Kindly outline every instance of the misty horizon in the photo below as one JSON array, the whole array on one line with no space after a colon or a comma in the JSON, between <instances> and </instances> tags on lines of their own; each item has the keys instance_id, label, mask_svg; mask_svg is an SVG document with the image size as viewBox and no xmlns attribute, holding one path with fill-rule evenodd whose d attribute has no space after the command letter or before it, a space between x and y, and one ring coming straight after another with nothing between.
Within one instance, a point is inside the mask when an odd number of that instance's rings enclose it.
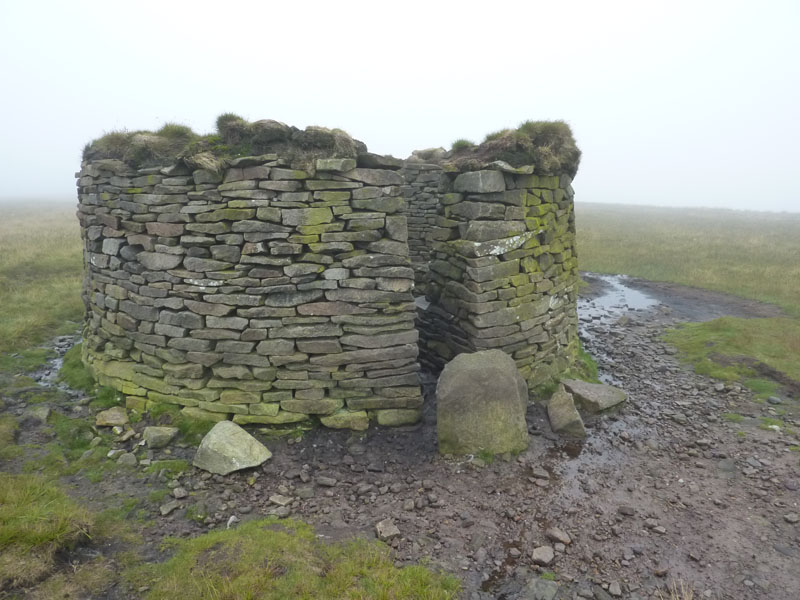
<instances>
[{"instance_id":1,"label":"misty horizon","mask_svg":"<svg viewBox=\"0 0 800 600\"><path fill-rule=\"evenodd\" d=\"M575 185L578 202L722 208L776 212L800 212L800 181L779 176L795 171L800 124L795 107L800 105L800 85L790 76L800 45L793 26L800 21L800 4L782 0L767 4L710 2L637 3L633 2L498 3L479 12L464 4L349 4L357 9L312 2L297 6L237 3L238 10L206 11L192 3L101 3L91 0L76 6L54 2L0 5L0 41L6 96L0 197L71 197L83 145L111 130L156 130L166 122L183 123L199 133L212 132L217 115L232 111L249 120L275 119L297 127L319 125L344 129L375 152L405 158L415 149L445 146L462 137L479 143L486 134L530 120L566 120L584 154Z\"/></svg>"}]
</instances>

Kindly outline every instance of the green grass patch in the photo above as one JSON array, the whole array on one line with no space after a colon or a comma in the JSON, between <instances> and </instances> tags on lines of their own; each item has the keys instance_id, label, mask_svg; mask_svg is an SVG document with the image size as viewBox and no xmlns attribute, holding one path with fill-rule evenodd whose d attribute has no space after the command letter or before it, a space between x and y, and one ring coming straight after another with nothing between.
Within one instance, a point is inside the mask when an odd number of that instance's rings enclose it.
<instances>
[{"instance_id":1,"label":"green grass patch","mask_svg":"<svg viewBox=\"0 0 800 600\"><path fill-rule=\"evenodd\" d=\"M64 450L65 457L70 461L78 459L84 452L90 448L90 443L96 434L94 429L88 420L77 418L70 418L61 414L56 412L52 412L48 420L54 431L58 443Z\"/></svg>"},{"instance_id":2,"label":"green grass patch","mask_svg":"<svg viewBox=\"0 0 800 600\"><path fill-rule=\"evenodd\" d=\"M459 591L459 582L455 577L434 572L422 566L395 567L388 548L378 542L359 539L344 543L328 544L317 539L309 526L300 522L267 519L247 522L235 529L216 531L187 540L170 540L166 547L176 553L164 563L142 565L128 570L126 577L129 581L151 585L145 598L154 599L177 597L195 600L257 598L262 600L291 598L388 599L455 599Z\"/></svg>"},{"instance_id":3,"label":"green grass patch","mask_svg":"<svg viewBox=\"0 0 800 600\"><path fill-rule=\"evenodd\" d=\"M0 415L0 459L8 459L13 458L21 454L22 450L16 443L16 433L18 429L18 423L15 417L11 415Z\"/></svg>"},{"instance_id":4,"label":"green grass patch","mask_svg":"<svg viewBox=\"0 0 800 600\"><path fill-rule=\"evenodd\" d=\"M168 404L162 403L153 406L149 411L150 417L154 422L172 426L178 428L180 434L187 443L194 445L198 445L202 439L216 423L212 422L202 421L183 415L180 411L180 407Z\"/></svg>"},{"instance_id":5,"label":"green grass patch","mask_svg":"<svg viewBox=\"0 0 800 600\"><path fill-rule=\"evenodd\" d=\"M17 352L0 354L0 372L13 375L29 372L37 369L45 365L47 361L55 356L55 352L51 349L43 348L31 348Z\"/></svg>"},{"instance_id":6,"label":"green grass patch","mask_svg":"<svg viewBox=\"0 0 800 600\"><path fill-rule=\"evenodd\" d=\"M159 504L165 500L169 495L170 490L166 489L160 489L152 492L148 495L149 501L153 503Z\"/></svg>"},{"instance_id":7,"label":"green grass patch","mask_svg":"<svg viewBox=\"0 0 800 600\"><path fill-rule=\"evenodd\" d=\"M96 384L90 372L83 363L81 357L81 344L77 344L65 353L62 366L59 372L59 379L74 389L83 391L89 393L93 390Z\"/></svg>"},{"instance_id":8,"label":"green grass patch","mask_svg":"<svg viewBox=\"0 0 800 600\"><path fill-rule=\"evenodd\" d=\"M679 349L681 358L692 364L696 372L725 381L741 381L762 398L775 394L780 387L776 381L785 377L800 382L800 320L787 318L747 319L724 317L703 323L686 323L665 333L664 339Z\"/></svg>"},{"instance_id":9,"label":"green grass patch","mask_svg":"<svg viewBox=\"0 0 800 600\"><path fill-rule=\"evenodd\" d=\"M90 401L89 406L96 409L104 410L122 404L122 396L116 389L109 387L102 387L97 390L95 397Z\"/></svg>"},{"instance_id":10,"label":"green grass patch","mask_svg":"<svg viewBox=\"0 0 800 600\"><path fill-rule=\"evenodd\" d=\"M768 417L761 417L761 423L760 428L767 430L774 430L775 427L782 429L785 427L785 423L781 420Z\"/></svg>"},{"instance_id":11,"label":"green grass patch","mask_svg":"<svg viewBox=\"0 0 800 600\"><path fill-rule=\"evenodd\" d=\"M539 577L542 579L549 581L553 581L557 578L553 572L545 571L541 573L540 573Z\"/></svg>"},{"instance_id":12,"label":"green grass patch","mask_svg":"<svg viewBox=\"0 0 800 600\"><path fill-rule=\"evenodd\" d=\"M161 460L152 462L144 471L147 474L159 473L163 470L166 477L169 478L173 478L180 473L189 471L190 466L187 460L181 459L171 459L169 460Z\"/></svg>"},{"instance_id":13,"label":"green grass patch","mask_svg":"<svg viewBox=\"0 0 800 600\"><path fill-rule=\"evenodd\" d=\"M93 521L91 515L50 482L41 477L29 475L14 475L0 472L0 589L28 584L41 578L53 568L56 553L74 546L80 542L88 540Z\"/></svg>"},{"instance_id":14,"label":"green grass patch","mask_svg":"<svg viewBox=\"0 0 800 600\"><path fill-rule=\"evenodd\" d=\"M2 218L0 222L0 354L18 351L38 344L58 333L75 332L84 310L80 292L83 275L81 242L78 223L74 215L74 208L70 203L54 204L39 202L12 202L2 204ZM0 370L4 369L4 359L0 357Z\"/></svg>"},{"instance_id":15,"label":"green grass patch","mask_svg":"<svg viewBox=\"0 0 800 600\"><path fill-rule=\"evenodd\" d=\"M744 416L736 413L723 413L722 417L727 421L735 423L741 423L745 418Z\"/></svg>"}]
</instances>

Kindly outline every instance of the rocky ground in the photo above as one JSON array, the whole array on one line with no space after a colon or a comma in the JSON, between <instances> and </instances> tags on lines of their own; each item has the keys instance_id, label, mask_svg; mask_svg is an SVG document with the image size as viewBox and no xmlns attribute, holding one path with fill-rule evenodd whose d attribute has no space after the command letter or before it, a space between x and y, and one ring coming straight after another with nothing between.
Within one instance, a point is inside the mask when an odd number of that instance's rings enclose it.
<instances>
[{"instance_id":1,"label":"rocky ground","mask_svg":"<svg viewBox=\"0 0 800 600\"><path fill-rule=\"evenodd\" d=\"M373 428L361 434L323 429L278 439L253 431L274 454L261 468L222 477L190 469L174 478L158 473L143 475L137 466L89 486L76 475L74 493L96 508L129 496L151 517L144 524L145 537L153 547L166 535L188 536L272 513L308 521L327 539L375 535L375 524L390 517L401 533L389 541L400 564L428 559L431 564L461 575L465 598L545 599L558 598L659 598L674 581L689 584L698 598L795 600L800 593L800 463L797 408L800 399L786 394L769 402L757 401L748 390L700 377L678 362L673 349L659 340L664 329L682 320L713 318L720 315L774 316L778 309L727 296L669 285L585 276L593 284L581 305L581 334L586 348L597 357L603 378L626 390L629 399L620 411L587 421L588 438L583 442L568 441L552 433L543 408L529 407L530 448L518 457L439 457L436 446L433 375L425 377L426 411L422 424L401 428ZM195 449L172 444L168 449L139 453L139 460L191 458ZM41 437L43 425L35 419L25 419L20 443ZM50 409L84 417L88 409L74 398ZM112 597L137 597L135 590L118 589ZM152 491L167 488L171 495L153 501ZM118 443L119 449L134 449L138 438ZM786 426L777 428L767 419L780 416ZM22 402L8 405L20 415L26 408ZM63 353L71 340L61 338L56 347ZM37 375L41 381L52 377L52 368Z\"/></svg>"}]
</instances>

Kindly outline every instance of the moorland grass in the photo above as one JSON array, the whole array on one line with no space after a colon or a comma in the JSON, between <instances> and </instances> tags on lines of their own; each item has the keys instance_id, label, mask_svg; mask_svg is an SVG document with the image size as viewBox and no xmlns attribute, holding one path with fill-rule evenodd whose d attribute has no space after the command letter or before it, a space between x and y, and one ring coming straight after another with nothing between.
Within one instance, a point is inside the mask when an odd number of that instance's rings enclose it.
<instances>
[{"instance_id":1,"label":"moorland grass","mask_svg":"<svg viewBox=\"0 0 800 600\"><path fill-rule=\"evenodd\" d=\"M82 317L83 307L80 294L82 277L82 258L80 234L72 203L4 202L0 206L3 215L0 221L0 354L27 349L59 333L70 333L76 330Z\"/></svg>"},{"instance_id":2,"label":"moorland grass","mask_svg":"<svg viewBox=\"0 0 800 600\"><path fill-rule=\"evenodd\" d=\"M772 213L710 209L669 208L606 204L576 203L577 244L580 269L600 273L622 273L656 281L668 281L736 295L779 305L792 316L800 317L800 213Z\"/></svg>"},{"instance_id":3,"label":"moorland grass","mask_svg":"<svg viewBox=\"0 0 800 600\"><path fill-rule=\"evenodd\" d=\"M9 586L25 585L36 581L52 570L56 553L88 539L93 522L91 515L45 478L33 475L14 475L0 472L0 589Z\"/></svg>"},{"instance_id":4,"label":"moorland grass","mask_svg":"<svg viewBox=\"0 0 800 600\"><path fill-rule=\"evenodd\" d=\"M437 573L422 566L394 567L388 547L375 541L357 539L347 542L329 544L318 539L309 525L290 520L265 519L246 522L234 529L216 531L187 540L172 540L170 545L176 553L165 562L134 567L125 576L130 580L151 585L146 598L156 599L178 597L194 600L230 600L245 598L264 600L289 598L386 599L448 599L457 597L460 585L454 576Z\"/></svg>"},{"instance_id":5,"label":"moorland grass","mask_svg":"<svg viewBox=\"0 0 800 600\"><path fill-rule=\"evenodd\" d=\"M761 362L800 382L800 214L780 214L710 209L669 208L578 203L576 207L579 266L583 270L605 273L623 273L651 280L673 282L726 293L779 305L789 315L784 318L762 319L722 318L702 323L689 323L667 332L666 339L681 351L681 357L694 365L695 371L723 380L739 380L761 396L769 396L777 390L775 382L765 380L763 374L753 368L752 360Z\"/></svg>"}]
</instances>

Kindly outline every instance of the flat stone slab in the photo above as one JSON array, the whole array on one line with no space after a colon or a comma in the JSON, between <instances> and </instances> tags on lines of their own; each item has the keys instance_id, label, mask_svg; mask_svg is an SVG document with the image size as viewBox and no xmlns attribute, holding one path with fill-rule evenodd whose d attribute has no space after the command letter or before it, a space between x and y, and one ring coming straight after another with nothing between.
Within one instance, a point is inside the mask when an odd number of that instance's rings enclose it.
<instances>
[{"instance_id":1,"label":"flat stone slab","mask_svg":"<svg viewBox=\"0 0 800 600\"><path fill-rule=\"evenodd\" d=\"M110 427L126 425L129 421L125 407L117 406L97 413L96 418L96 426L105 426Z\"/></svg>"},{"instance_id":2,"label":"flat stone slab","mask_svg":"<svg viewBox=\"0 0 800 600\"><path fill-rule=\"evenodd\" d=\"M221 421L214 426L202 440L193 461L194 466L215 474L225 475L238 470L259 466L272 456L271 452L262 444L241 427L230 421Z\"/></svg>"},{"instance_id":3,"label":"flat stone slab","mask_svg":"<svg viewBox=\"0 0 800 600\"><path fill-rule=\"evenodd\" d=\"M571 393L578 408L588 412L595 413L603 411L613 407L625 401L627 397L625 392L611 385L590 383L579 380L561 380L567 391Z\"/></svg>"}]
</instances>

